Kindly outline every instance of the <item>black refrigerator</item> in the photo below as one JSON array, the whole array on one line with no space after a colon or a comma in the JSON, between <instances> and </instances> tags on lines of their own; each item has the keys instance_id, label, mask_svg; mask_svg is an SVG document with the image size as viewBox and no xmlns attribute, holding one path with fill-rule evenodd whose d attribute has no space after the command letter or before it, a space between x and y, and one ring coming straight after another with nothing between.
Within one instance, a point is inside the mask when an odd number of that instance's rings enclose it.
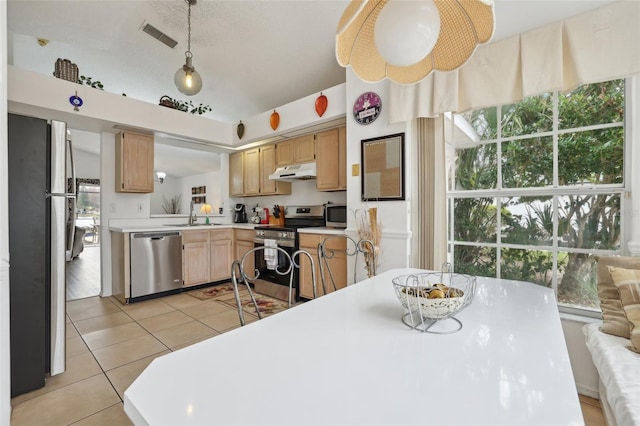
<instances>
[{"instance_id":1,"label":"black refrigerator","mask_svg":"<svg viewBox=\"0 0 640 426\"><path fill-rule=\"evenodd\" d=\"M67 135L66 122L48 121L31 117L9 114L8 119L9 242L10 319L11 393L12 397L43 387L46 375L61 374L65 369L66 261L72 242L75 207L75 186L70 145Z\"/></svg>"}]
</instances>

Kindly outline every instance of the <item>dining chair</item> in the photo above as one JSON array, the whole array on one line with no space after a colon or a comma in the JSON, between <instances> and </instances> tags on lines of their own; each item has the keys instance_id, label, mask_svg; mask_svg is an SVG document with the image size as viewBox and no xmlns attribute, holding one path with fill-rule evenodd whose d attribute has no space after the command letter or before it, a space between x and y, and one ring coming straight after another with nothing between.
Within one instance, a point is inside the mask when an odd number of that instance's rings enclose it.
<instances>
[{"instance_id":1,"label":"dining chair","mask_svg":"<svg viewBox=\"0 0 640 426\"><path fill-rule=\"evenodd\" d=\"M246 288L259 319L263 318L253 291L251 288L251 284L260 278L260 272L257 268L251 271L246 271L246 265L249 261L254 259L255 253L262 250L273 250L270 254L279 259L274 271L279 275L284 276L289 275L288 308L292 307L294 275L300 268L300 256L306 256L310 263L312 274L312 284L314 296L316 295L316 286L315 263L312 256L306 250L299 250L290 255L287 251L280 247L266 246L259 246L247 251L241 258L234 260L231 266L231 278L241 326L246 324L242 307L239 290L239 285L243 284ZM267 258L267 251L263 254Z\"/></svg>"},{"instance_id":2,"label":"dining chair","mask_svg":"<svg viewBox=\"0 0 640 426\"><path fill-rule=\"evenodd\" d=\"M358 262L359 255L362 254L366 262L371 262L368 268L375 277L377 259L376 248L372 240L362 239L356 242L354 239L346 235L330 235L323 240L318 246L318 254L320 278L323 294L326 294L330 291L336 291L338 288L335 275L331 268L331 261L339 252L343 252L348 256L355 256L355 266ZM353 282L357 282L357 269L354 267L354 275ZM346 247L336 243L341 239L345 240ZM344 287L340 284L340 288Z\"/></svg>"},{"instance_id":3,"label":"dining chair","mask_svg":"<svg viewBox=\"0 0 640 426\"><path fill-rule=\"evenodd\" d=\"M94 216L93 219L92 234L93 232L92 238L92 242L96 244L99 240L100 220L98 219Z\"/></svg>"}]
</instances>

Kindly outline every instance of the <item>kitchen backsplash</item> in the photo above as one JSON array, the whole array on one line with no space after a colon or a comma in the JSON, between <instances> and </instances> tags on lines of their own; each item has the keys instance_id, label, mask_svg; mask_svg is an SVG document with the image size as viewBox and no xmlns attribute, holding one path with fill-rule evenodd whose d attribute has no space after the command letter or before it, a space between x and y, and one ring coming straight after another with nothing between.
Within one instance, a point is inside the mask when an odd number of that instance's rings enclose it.
<instances>
[{"instance_id":1,"label":"kitchen backsplash","mask_svg":"<svg viewBox=\"0 0 640 426\"><path fill-rule=\"evenodd\" d=\"M316 179L292 181L292 190L290 195L281 195L258 197L238 197L230 199L235 203L244 203L249 210L257 204L261 207L266 207L270 209L276 204L285 206L296 205L317 205L324 204L328 202L337 203L346 203L346 191L330 192L316 191Z\"/></svg>"}]
</instances>

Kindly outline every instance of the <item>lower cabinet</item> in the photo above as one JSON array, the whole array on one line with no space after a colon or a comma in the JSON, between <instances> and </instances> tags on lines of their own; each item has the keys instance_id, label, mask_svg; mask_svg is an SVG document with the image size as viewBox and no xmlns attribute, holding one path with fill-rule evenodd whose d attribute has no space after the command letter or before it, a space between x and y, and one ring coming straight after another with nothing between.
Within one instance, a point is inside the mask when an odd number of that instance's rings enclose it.
<instances>
[{"instance_id":1,"label":"lower cabinet","mask_svg":"<svg viewBox=\"0 0 640 426\"><path fill-rule=\"evenodd\" d=\"M234 259L239 260L243 257L245 253L254 248L254 244L255 230L250 230L234 229L234 237L235 253ZM245 265L245 270L247 274L251 274L255 267L254 257L252 256L246 259Z\"/></svg>"},{"instance_id":2,"label":"lower cabinet","mask_svg":"<svg viewBox=\"0 0 640 426\"><path fill-rule=\"evenodd\" d=\"M232 229L224 229L222 230L205 230L183 231L183 287L197 285L226 279L230 277L230 267L232 260Z\"/></svg>"},{"instance_id":3,"label":"lower cabinet","mask_svg":"<svg viewBox=\"0 0 640 426\"><path fill-rule=\"evenodd\" d=\"M347 275L346 238L334 237L327 241L325 247L325 251L333 251L333 257L327 261L329 267L334 278L337 289L343 288L347 286ZM300 233L299 248L309 252L313 258L315 264L316 286L316 295L319 297L325 294L322 285L320 269L320 260L318 256L318 245L327 238L332 236L329 234L310 234ZM313 299L312 275L310 262L305 255L300 257L300 296L307 299ZM325 265L321 265L324 269L326 281L327 293L333 292L334 290Z\"/></svg>"},{"instance_id":4,"label":"lower cabinet","mask_svg":"<svg viewBox=\"0 0 640 426\"><path fill-rule=\"evenodd\" d=\"M196 231L183 231L183 286L185 287L209 282L209 230L200 230Z\"/></svg>"},{"instance_id":5,"label":"lower cabinet","mask_svg":"<svg viewBox=\"0 0 640 426\"><path fill-rule=\"evenodd\" d=\"M230 278L231 265L233 261L232 243L233 231L232 229L226 229L222 230L213 230L209 231L210 241L210 274L209 281L213 282L228 279Z\"/></svg>"}]
</instances>

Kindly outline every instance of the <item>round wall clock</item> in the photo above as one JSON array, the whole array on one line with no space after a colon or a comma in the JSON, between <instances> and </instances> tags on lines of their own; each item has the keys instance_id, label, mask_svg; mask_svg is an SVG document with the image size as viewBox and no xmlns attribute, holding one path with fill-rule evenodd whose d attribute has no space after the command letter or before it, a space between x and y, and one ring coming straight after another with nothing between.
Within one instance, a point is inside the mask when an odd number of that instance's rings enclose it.
<instances>
[{"instance_id":1,"label":"round wall clock","mask_svg":"<svg viewBox=\"0 0 640 426\"><path fill-rule=\"evenodd\" d=\"M377 119L381 112L382 103L380 97L374 92L365 92L358 97L355 102L353 108L353 115L356 122L362 125L366 125L372 123Z\"/></svg>"}]
</instances>

